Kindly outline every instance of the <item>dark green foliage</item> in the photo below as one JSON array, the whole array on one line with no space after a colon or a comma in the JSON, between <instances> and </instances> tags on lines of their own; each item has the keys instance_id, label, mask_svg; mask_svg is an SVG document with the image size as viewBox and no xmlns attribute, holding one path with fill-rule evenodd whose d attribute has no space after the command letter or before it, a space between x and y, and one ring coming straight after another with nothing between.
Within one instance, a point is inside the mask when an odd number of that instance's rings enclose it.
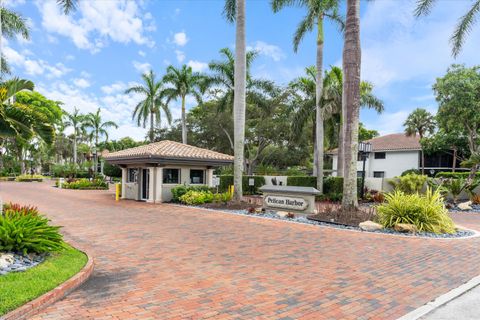
<instances>
[{"instance_id":1,"label":"dark green foliage","mask_svg":"<svg viewBox=\"0 0 480 320\"><path fill-rule=\"evenodd\" d=\"M298 186L311 187L316 188L316 177L310 176L290 176L288 177L287 178L287 185L290 186ZM327 180L328 178L324 179ZM324 184L325 186L325 181Z\"/></svg>"},{"instance_id":2,"label":"dark green foliage","mask_svg":"<svg viewBox=\"0 0 480 320\"><path fill-rule=\"evenodd\" d=\"M90 177L88 171L82 170L77 166L72 164L57 164L51 167L53 177L74 178L72 177L82 178L86 178Z\"/></svg>"},{"instance_id":3,"label":"dark green foliage","mask_svg":"<svg viewBox=\"0 0 480 320\"><path fill-rule=\"evenodd\" d=\"M402 172L401 176L405 176L409 174L421 175L419 174L421 174L420 170L416 169L411 169L407 170L403 172Z\"/></svg>"},{"instance_id":4,"label":"dark green foliage","mask_svg":"<svg viewBox=\"0 0 480 320\"><path fill-rule=\"evenodd\" d=\"M468 172L438 172L435 177L438 178L464 178L464 179L468 178L468 177L470 173ZM479 179L480 177L480 172L477 172L476 175Z\"/></svg>"},{"instance_id":5,"label":"dark green foliage","mask_svg":"<svg viewBox=\"0 0 480 320\"><path fill-rule=\"evenodd\" d=\"M319 198L322 200L339 201L342 199L343 189L343 177L334 177L330 176L325 178L323 182L323 191L324 193L322 197ZM316 177L310 176L288 176L287 179L287 186L300 186L311 187L316 188ZM361 183L360 177L357 182L358 189L358 193L360 193Z\"/></svg>"},{"instance_id":6,"label":"dark green foliage","mask_svg":"<svg viewBox=\"0 0 480 320\"><path fill-rule=\"evenodd\" d=\"M264 185L265 185L265 178L262 176L243 176L242 184L243 194L248 195L260 194L258 189ZM233 184L233 175L222 175L218 177L220 178L219 192L224 192L228 191L228 187ZM254 179L254 186L249 186L249 181L250 177Z\"/></svg>"},{"instance_id":7,"label":"dark green foliage","mask_svg":"<svg viewBox=\"0 0 480 320\"><path fill-rule=\"evenodd\" d=\"M26 214L12 210L7 210L5 214L0 216L0 251L30 253L42 253L62 250L64 247L62 236L59 231L60 227L56 226L50 226L48 219L40 215Z\"/></svg>"},{"instance_id":8,"label":"dark green foliage","mask_svg":"<svg viewBox=\"0 0 480 320\"><path fill-rule=\"evenodd\" d=\"M180 197L181 197L185 194L190 191L197 191L199 192L204 191L206 192L211 190L211 188L207 186L202 185L198 186L180 185L179 186L172 188L171 193L172 191L172 202L180 202Z\"/></svg>"},{"instance_id":9,"label":"dark green foliage","mask_svg":"<svg viewBox=\"0 0 480 320\"><path fill-rule=\"evenodd\" d=\"M122 172L121 168L115 165L110 164L107 162L105 162L104 165L103 169L103 173L107 176L111 177L115 177L119 178L122 176Z\"/></svg>"}]
</instances>

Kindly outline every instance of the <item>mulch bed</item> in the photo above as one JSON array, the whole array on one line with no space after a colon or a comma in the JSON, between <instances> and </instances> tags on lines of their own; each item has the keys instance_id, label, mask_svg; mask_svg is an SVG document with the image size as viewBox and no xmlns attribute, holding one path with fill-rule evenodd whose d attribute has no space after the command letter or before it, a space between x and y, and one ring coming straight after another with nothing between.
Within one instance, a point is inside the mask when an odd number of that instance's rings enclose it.
<instances>
[{"instance_id":1,"label":"mulch bed","mask_svg":"<svg viewBox=\"0 0 480 320\"><path fill-rule=\"evenodd\" d=\"M342 211L340 206L327 206L321 209L323 210L317 214L307 216L307 219L322 222L352 226L357 227L362 222L369 220L373 220L375 215L375 210L372 208L361 208L357 210Z\"/></svg>"}]
</instances>

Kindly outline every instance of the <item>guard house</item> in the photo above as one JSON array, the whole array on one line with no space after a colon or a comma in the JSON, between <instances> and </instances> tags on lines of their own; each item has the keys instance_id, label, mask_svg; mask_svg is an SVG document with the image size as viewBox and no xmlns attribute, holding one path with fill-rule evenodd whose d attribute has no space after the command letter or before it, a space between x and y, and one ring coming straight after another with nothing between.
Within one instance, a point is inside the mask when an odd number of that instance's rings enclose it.
<instances>
[{"instance_id":1,"label":"guard house","mask_svg":"<svg viewBox=\"0 0 480 320\"><path fill-rule=\"evenodd\" d=\"M173 141L163 140L163 141L110 153L104 156L105 161L119 166L122 170L122 199L129 199L157 203L170 201L172 197L171 188L180 185L202 185L213 186L213 171L216 167L233 164L233 156Z\"/></svg>"}]
</instances>

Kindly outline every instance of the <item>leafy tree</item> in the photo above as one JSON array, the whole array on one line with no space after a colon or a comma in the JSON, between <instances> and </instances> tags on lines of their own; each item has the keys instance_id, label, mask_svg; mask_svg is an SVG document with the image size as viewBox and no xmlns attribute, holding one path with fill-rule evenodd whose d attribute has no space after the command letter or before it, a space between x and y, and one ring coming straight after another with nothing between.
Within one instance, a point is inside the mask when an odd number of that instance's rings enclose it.
<instances>
[{"instance_id":1,"label":"leafy tree","mask_svg":"<svg viewBox=\"0 0 480 320\"><path fill-rule=\"evenodd\" d=\"M137 126L141 125L145 128L147 120L150 119L150 127L149 134L150 142L154 142L154 130L155 124L161 124L161 109L164 111L169 124L171 124L172 116L167 104L162 101L164 97L165 92L162 81L157 81L154 72L151 70L147 73L142 74L143 85L136 85L129 88L125 91L126 94L135 93L141 94L143 96L143 100L138 103L133 112L132 118L137 120Z\"/></svg>"},{"instance_id":2,"label":"leafy tree","mask_svg":"<svg viewBox=\"0 0 480 320\"><path fill-rule=\"evenodd\" d=\"M358 207L357 188L357 164L358 142L359 113L361 96L360 89L361 50L360 41L360 0L347 0L346 5L347 10L343 53L343 57L342 61L344 74L343 83L343 101L342 106L343 124L342 129L344 134L343 145L344 169L342 209L347 210Z\"/></svg>"},{"instance_id":3,"label":"leafy tree","mask_svg":"<svg viewBox=\"0 0 480 320\"><path fill-rule=\"evenodd\" d=\"M24 39L28 40L30 36L28 27L25 19L19 14L4 7L0 7L0 13L1 19L0 28L0 32L3 37L7 39L12 39L17 35L21 35ZM3 55L2 48L2 40L0 36L0 55L1 59L0 66L1 76L10 73L10 69L6 60Z\"/></svg>"},{"instance_id":4,"label":"leafy tree","mask_svg":"<svg viewBox=\"0 0 480 320\"><path fill-rule=\"evenodd\" d=\"M452 53L454 57L457 57L461 50L465 42L465 39L471 31L475 23L480 12L480 0L474 0L469 10L460 18L454 31L450 39L452 46ZM414 13L416 17L424 16L429 14L434 4L438 0L417 0L417 6Z\"/></svg>"},{"instance_id":5,"label":"leafy tree","mask_svg":"<svg viewBox=\"0 0 480 320\"><path fill-rule=\"evenodd\" d=\"M324 133L324 124L323 113L321 109L321 101L323 93L323 74L322 67L323 63L324 37L324 19L326 18L336 23L343 31L344 25L343 19L338 13L338 0L302 0L298 1L286 0L272 0L272 8L275 13L288 6L299 5L306 8L307 14L297 27L293 40L294 51L297 52L299 44L307 33L311 31L316 27L317 34L316 39L317 43L316 50L316 71L315 75L316 81L315 99L316 131L315 137L316 142L314 146L314 159L316 159L314 166L314 173L317 177L317 189L323 193L323 183Z\"/></svg>"},{"instance_id":6,"label":"leafy tree","mask_svg":"<svg viewBox=\"0 0 480 320\"><path fill-rule=\"evenodd\" d=\"M191 66L183 65L180 69L170 66L167 68L167 72L163 79L164 83L171 86L164 89L164 94L166 98L166 105L170 104L170 101L179 98L181 99L182 121L182 143L187 144L186 110L186 97L189 95L193 95L199 104L202 100L201 89L205 78L197 72L193 72Z\"/></svg>"},{"instance_id":7,"label":"leafy tree","mask_svg":"<svg viewBox=\"0 0 480 320\"><path fill-rule=\"evenodd\" d=\"M442 128L429 137L423 138L420 142L425 153L426 154L442 153L446 154L450 154L452 157L452 171L455 172L456 171L457 163L467 160L470 154L468 146L468 141L466 137L463 132L453 131L448 131Z\"/></svg>"},{"instance_id":8,"label":"leafy tree","mask_svg":"<svg viewBox=\"0 0 480 320\"><path fill-rule=\"evenodd\" d=\"M361 122L359 125L359 138L358 136L359 141L365 141L379 136L379 132L376 130L370 130L366 128L365 127Z\"/></svg>"},{"instance_id":9,"label":"leafy tree","mask_svg":"<svg viewBox=\"0 0 480 320\"><path fill-rule=\"evenodd\" d=\"M469 68L462 65L452 65L448 70L445 76L437 79L433 87L439 107L436 118L440 129L449 132L458 133L467 138L469 152L471 158L476 158L480 153L480 111L480 77L480 66L476 66ZM471 161L471 174L468 181L471 182L480 165L475 164L475 161Z\"/></svg>"},{"instance_id":10,"label":"leafy tree","mask_svg":"<svg viewBox=\"0 0 480 320\"><path fill-rule=\"evenodd\" d=\"M78 164L77 159L77 149L78 137L80 134L85 121L85 115L81 114L80 114L79 110L75 107L73 112L71 113L65 112L65 123L64 121L65 126L74 128L73 129L73 162L74 164Z\"/></svg>"},{"instance_id":11,"label":"leafy tree","mask_svg":"<svg viewBox=\"0 0 480 320\"><path fill-rule=\"evenodd\" d=\"M99 138L103 136L108 140L108 128L118 128L118 126L114 121L109 121L103 122L100 113L101 111L99 107L95 113L90 113L85 116L85 120L84 122L86 127L92 130L91 132L95 142L95 148L97 149L96 153L98 154ZM94 161L94 165L95 171L97 170L98 156L95 156Z\"/></svg>"},{"instance_id":12,"label":"leafy tree","mask_svg":"<svg viewBox=\"0 0 480 320\"><path fill-rule=\"evenodd\" d=\"M427 134L433 134L435 129L436 125L434 117L431 113L426 110L421 108L417 108L409 115L404 123L405 131L406 136L415 136L418 134L420 138L420 142ZM425 159L424 158L424 151L422 147L421 153L421 157L422 175L424 174Z\"/></svg>"}]
</instances>

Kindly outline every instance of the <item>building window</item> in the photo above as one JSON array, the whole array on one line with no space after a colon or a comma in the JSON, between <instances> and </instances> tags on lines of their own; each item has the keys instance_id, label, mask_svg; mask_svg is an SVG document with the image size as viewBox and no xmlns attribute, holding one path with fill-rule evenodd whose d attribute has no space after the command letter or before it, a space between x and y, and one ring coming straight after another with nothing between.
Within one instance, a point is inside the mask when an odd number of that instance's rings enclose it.
<instances>
[{"instance_id":1,"label":"building window","mask_svg":"<svg viewBox=\"0 0 480 320\"><path fill-rule=\"evenodd\" d=\"M375 152L374 154L374 158L377 159L386 159L386 153L384 152Z\"/></svg>"},{"instance_id":2,"label":"building window","mask_svg":"<svg viewBox=\"0 0 480 320\"><path fill-rule=\"evenodd\" d=\"M129 168L128 170L127 179L127 183L136 183L138 178L138 169L136 168Z\"/></svg>"},{"instance_id":3,"label":"building window","mask_svg":"<svg viewBox=\"0 0 480 320\"><path fill-rule=\"evenodd\" d=\"M383 171L374 171L373 174L374 178L384 178L385 176L385 172Z\"/></svg>"},{"instance_id":4,"label":"building window","mask_svg":"<svg viewBox=\"0 0 480 320\"><path fill-rule=\"evenodd\" d=\"M204 184L204 170L190 170L190 184Z\"/></svg>"},{"instance_id":5,"label":"building window","mask_svg":"<svg viewBox=\"0 0 480 320\"><path fill-rule=\"evenodd\" d=\"M179 184L180 180L180 170L178 169L163 169L163 183L166 184Z\"/></svg>"}]
</instances>

